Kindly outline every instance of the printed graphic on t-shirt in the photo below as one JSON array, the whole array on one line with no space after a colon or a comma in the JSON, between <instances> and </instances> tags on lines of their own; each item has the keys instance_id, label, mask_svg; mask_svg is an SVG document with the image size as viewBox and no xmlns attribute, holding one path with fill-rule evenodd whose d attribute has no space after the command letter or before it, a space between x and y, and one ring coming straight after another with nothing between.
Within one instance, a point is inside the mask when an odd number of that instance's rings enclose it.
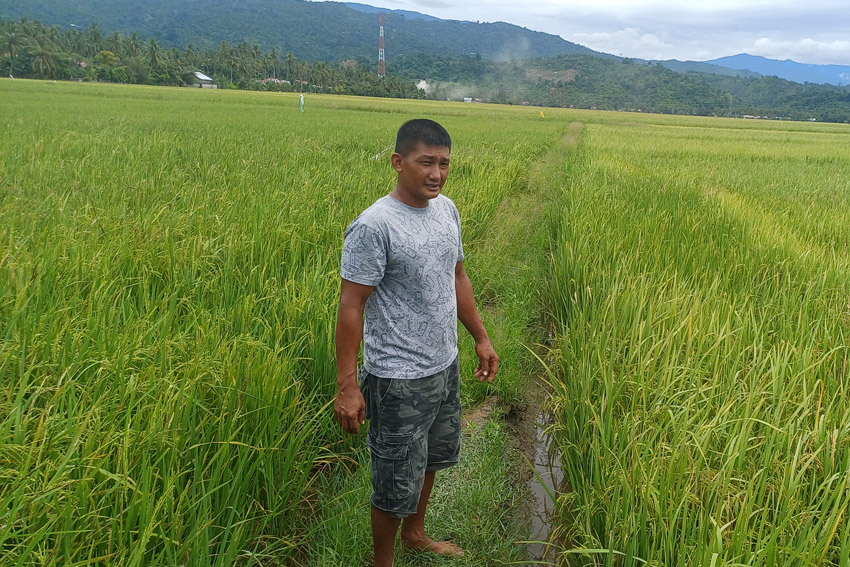
<instances>
[{"instance_id":1,"label":"printed graphic on t-shirt","mask_svg":"<svg viewBox=\"0 0 850 567\"><path fill-rule=\"evenodd\" d=\"M463 257L459 215L452 201L442 195L429 202L429 206L422 209L410 207L388 196L380 199L351 223L346 233L342 257L341 274L343 278L363 285L376 286L366 305L364 337L365 366L371 374L388 378L417 378L434 374L449 365L457 354L457 321L455 279L455 266Z\"/></svg>"}]
</instances>

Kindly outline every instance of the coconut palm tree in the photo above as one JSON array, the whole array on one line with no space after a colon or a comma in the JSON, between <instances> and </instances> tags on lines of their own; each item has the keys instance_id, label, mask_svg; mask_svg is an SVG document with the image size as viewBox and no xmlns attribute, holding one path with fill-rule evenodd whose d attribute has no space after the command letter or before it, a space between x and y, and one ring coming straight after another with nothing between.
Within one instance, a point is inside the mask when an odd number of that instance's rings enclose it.
<instances>
[{"instance_id":1,"label":"coconut palm tree","mask_svg":"<svg viewBox=\"0 0 850 567\"><path fill-rule=\"evenodd\" d=\"M303 61L296 64L296 77L299 82L299 92L303 92L303 87L304 77L306 73L309 68L306 61Z\"/></svg>"},{"instance_id":2,"label":"coconut palm tree","mask_svg":"<svg viewBox=\"0 0 850 567\"><path fill-rule=\"evenodd\" d=\"M175 47L172 47L168 52L168 58L172 63L175 69L181 74L184 70L185 64L185 60L181 51Z\"/></svg>"},{"instance_id":3,"label":"coconut palm tree","mask_svg":"<svg viewBox=\"0 0 850 567\"><path fill-rule=\"evenodd\" d=\"M242 76L245 79L252 75L252 71L254 64L253 48L249 46L246 42L240 42L232 52L231 54L234 58L233 65Z\"/></svg>"},{"instance_id":4,"label":"coconut palm tree","mask_svg":"<svg viewBox=\"0 0 850 567\"><path fill-rule=\"evenodd\" d=\"M287 70L287 79L292 82L294 73L297 63L297 61L292 51L289 51L285 57L285 63Z\"/></svg>"},{"instance_id":5,"label":"coconut palm tree","mask_svg":"<svg viewBox=\"0 0 850 567\"><path fill-rule=\"evenodd\" d=\"M23 35L27 37L33 37L36 33L37 28L41 25L38 21L31 20L28 18L24 17L20 19L18 26Z\"/></svg>"},{"instance_id":6,"label":"coconut palm tree","mask_svg":"<svg viewBox=\"0 0 850 567\"><path fill-rule=\"evenodd\" d=\"M142 47L142 40L139 38L138 33L134 32L126 39L126 53L132 57L137 57L141 55Z\"/></svg>"},{"instance_id":7,"label":"coconut palm tree","mask_svg":"<svg viewBox=\"0 0 850 567\"><path fill-rule=\"evenodd\" d=\"M218 55L219 61L224 65L229 67L230 75L230 82L233 83L233 68L236 62L234 51L226 41L222 41L219 46Z\"/></svg>"},{"instance_id":8,"label":"coconut palm tree","mask_svg":"<svg viewBox=\"0 0 850 567\"><path fill-rule=\"evenodd\" d=\"M15 28L12 22L6 22L1 33L0 31L0 49L3 55L8 55L10 63L10 76L14 76L14 63L18 53L26 44L26 37Z\"/></svg>"},{"instance_id":9,"label":"coconut palm tree","mask_svg":"<svg viewBox=\"0 0 850 567\"><path fill-rule=\"evenodd\" d=\"M327 62L317 62L314 67L313 79L324 92L326 86L332 81L332 72Z\"/></svg>"},{"instance_id":10,"label":"coconut palm tree","mask_svg":"<svg viewBox=\"0 0 850 567\"><path fill-rule=\"evenodd\" d=\"M251 70L252 78L256 79L260 77L263 61L265 57L259 45L253 44L248 51L249 66Z\"/></svg>"},{"instance_id":11,"label":"coconut palm tree","mask_svg":"<svg viewBox=\"0 0 850 567\"><path fill-rule=\"evenodd\" d=\"M196 62L198 56L197 51L193 44L189 43L184 52L184 59L188 67L192 67L194 69Z\"/></svg>"},{"instance_id":12,"label":"coconut palm tree","mask_svg":"<svg viewBox=\"0 0 850 567\"><path fill-rule=\"evenodd\" d=\"M51 43L55 46L59 47L62 45L63 39L62 35L57 27L51 27L46 30L46 36Z\"/></svg>"},{"instance_id":13,"label":"coconut palm tree","mask_svg":"<svg viewBox=\"0 0 850 567\"><path fill-rule=\"evenodd\" d=\"M276 79L276 68L279 61L279 52L277 48L273 47L268 55L268 59L269 59L272 66L272 77Z\"/></svg>"},{"instance_id":14,"label":"coconut palm tree","mask_svg":"<svg viewBox=\"0 0 850 567\"><path fill-rule=\"evenodd\" d=\"M37 39L33 38L31 41L29 51L33 55L32 66L32 70L41 75L49 74L55 76L56 64L55 53L47 41L43 39L40 43Z\"/></svg>"},{"instance_id":15,"label":"coconut palm tree","mask_svg":"<svg viewBox=\"0 0 850 567\"><path fill-rule=\"evenodd\" d=\"M148 61L152 71L157 69L161 66L163 57L160 47L154 38L152 38L148 41L147 46Z\"/></svg>"},{"instance_id":16,"label":"coconut palm tree","mask_svg":"<svg viewBox=\"0 0 850 567\"><path fill-rule=\"evenodd\" d=\"M123 51L124 42L122 36L118 31L114 31L107 37L105 43L106 49L117 55L121 55Z\"/></svg>"},{"instance_id":17,"label":"coconut palm tree","mask_svg":"<svg viewBox=\"0 0 850 567\"><path fill-rule=\"evenodd\" d=\"M66 33L65 43L73 54L79 58L84 57L88 49L87 40L81 31L73 28Z\"/></svg>"},{"instance_id":18,"label":"coconut palm tree","mask_svg":"<svg viewBox=\"0 0 850 567\"><path fill-rule=\"evenodd\" d=\"M101 49L103 38L97 23L92 23L87 31L88 39L88 56L92 57L96 56Z\"/></svg>"}]
</instances>

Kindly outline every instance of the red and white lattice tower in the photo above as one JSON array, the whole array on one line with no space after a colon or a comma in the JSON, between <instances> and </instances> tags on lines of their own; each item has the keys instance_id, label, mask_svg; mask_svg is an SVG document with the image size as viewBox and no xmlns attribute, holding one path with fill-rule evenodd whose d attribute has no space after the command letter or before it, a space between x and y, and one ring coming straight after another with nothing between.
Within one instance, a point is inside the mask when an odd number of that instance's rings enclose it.
<instances>
[{"instance_id":1,"label":"red and white lattice tower","mask_svg":"<svg viewBox=\"0 0 850 567\"><path fill-rule=\"evenodd\" d=\"M385 64L384 34L384 30L383 15L381 15L380 18L379 44L378 61L378 69L377 73L379 77L384 77L386 73Z\"/></svg>"}]
</instances>

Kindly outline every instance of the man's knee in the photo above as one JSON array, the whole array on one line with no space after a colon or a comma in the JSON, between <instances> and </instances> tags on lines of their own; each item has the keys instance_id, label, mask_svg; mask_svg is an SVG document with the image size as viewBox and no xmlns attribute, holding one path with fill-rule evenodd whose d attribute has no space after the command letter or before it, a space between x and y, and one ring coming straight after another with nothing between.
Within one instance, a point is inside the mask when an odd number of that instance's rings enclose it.
<instances>
[{"instance_id":1,"label":"man's knee","mask_svg":"<svg viewBox=\"0 0 850 567\"><path fill-rule=\"evenodd\" d=\"M421 436L417 438L406 434L386 434L367 437L371 455L371 476L373 491L371 502L374 507L387 513L396 518L404 518L415 514L424 479L427 457L427 440Z\"/></svg>"}]
</instances>

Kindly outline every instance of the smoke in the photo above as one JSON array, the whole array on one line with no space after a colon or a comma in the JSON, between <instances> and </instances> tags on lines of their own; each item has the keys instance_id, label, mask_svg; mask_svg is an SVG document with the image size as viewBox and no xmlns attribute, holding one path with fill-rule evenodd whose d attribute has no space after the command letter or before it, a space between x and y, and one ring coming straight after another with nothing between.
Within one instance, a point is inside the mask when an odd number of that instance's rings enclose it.
<instances>
[{"instance_id":1,"label":"smoke","mask_svg":"<svg viewBox=\"0 0 850 567\"><path fill-rule=\"evenodd\" d=\"M432 99L441 100L452 100L461 101L466 97L478 98L479 95L477 87L455 83L442 82L440 83L433 83L429 85L428 97Z\"/></svg>"},{"instance_id":2,"label":"smoke","mask_svg":"<svg viewBox=\"0 0 850 567\"><path fill-rule=\"evenodd\" d=\"M494 60L499 63L505 63L530 58L530 44L528 38L520 36L516 36L513 41L506 42L500 51L495 55Z\"/></svg>"}]
</instances>

